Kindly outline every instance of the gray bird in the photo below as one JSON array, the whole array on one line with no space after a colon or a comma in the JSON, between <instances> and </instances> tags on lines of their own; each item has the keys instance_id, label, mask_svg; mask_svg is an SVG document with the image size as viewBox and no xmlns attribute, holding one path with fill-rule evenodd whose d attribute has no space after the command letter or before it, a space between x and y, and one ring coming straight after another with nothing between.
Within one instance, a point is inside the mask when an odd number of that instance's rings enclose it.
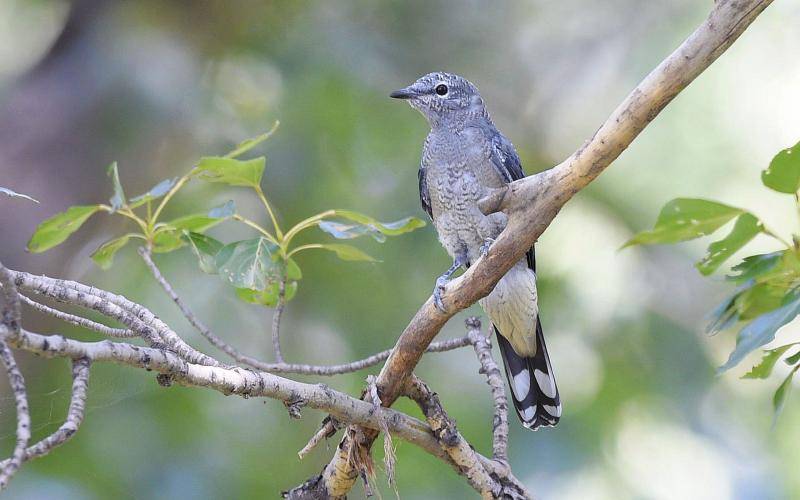
<instances>
[{"instance_id":1,"label":"gray bird","mask_svg":"<svg viewBox=\"0 0 800 500\"><path fill-rule=\"evenodd\" d=\"M508 218L501 213L484 216L476 203L492 189L524 177L520 160L511 142L500 133L493 123L475 86L461 76L440 72L425 75L409 86L391 93L391 97L406 100L426 118L431 128L424 144L418 177L421 205L432 219L441 243L453 259L453 265L437 279L433 295L436 306L444 311L441 294L450 277L461 267L468 267L488 251L489 246L505 227ZM534 249L530 248L525 259L520 260L498 283L492 292L479 302L491 320L496 332L516 410L524 426L534 430L541 426L553 426L558 422L562 411L560 399L545 344L538 309Z\"/></svg>"}]
</instances>

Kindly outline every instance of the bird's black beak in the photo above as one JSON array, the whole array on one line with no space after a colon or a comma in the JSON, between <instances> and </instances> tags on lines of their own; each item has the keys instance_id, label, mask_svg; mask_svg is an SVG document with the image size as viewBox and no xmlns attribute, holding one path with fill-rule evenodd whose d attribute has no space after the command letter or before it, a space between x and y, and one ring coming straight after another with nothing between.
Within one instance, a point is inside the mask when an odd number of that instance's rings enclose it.
<instances>
[{"instance_id":1,"label":"bird's black beak","mask_svg":"<svg viewBox=\"0 0 800 500\"><path fill-rule=\"evenodd\" d=\"M403 99L410 99L417 96L419 94L409 88L411 87L406 88L397 90L390 93L390 98Z\"/></svg>"}]
</instances>

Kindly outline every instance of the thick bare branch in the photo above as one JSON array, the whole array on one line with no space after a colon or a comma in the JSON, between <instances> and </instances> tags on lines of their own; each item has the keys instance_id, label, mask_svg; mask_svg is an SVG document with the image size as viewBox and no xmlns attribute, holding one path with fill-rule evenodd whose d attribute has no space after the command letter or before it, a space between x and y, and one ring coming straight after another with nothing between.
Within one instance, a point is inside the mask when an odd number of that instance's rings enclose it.
<instances>
[{"instance_id":1,"label":"thick bare branch","mask_svg":"<svg viewBox=\"0 0 800 500\"><path fill-rule=\"evenodd\" d=\"M413 371L427 347L450 317L488 295L501 278L525 253L549 225L563 206L571 197L595 178L618 157L671 100L720 56L772 1L770 0L718 0L706 20L669 56L650 73L628 96L590 139L565 161L552 169L511 183L506 193L494 192L483 204L487 213L503 209L509 217L507 227L491 247L487 255L470 268L465 274L449 283L443 297L446 312L441 312L430 298L417 312L398 340L394 349L379 375L378 382L384 405L391 405L400 393L404 381ZM335 456L327 469L341 471L343 480L352 476L352 471ZM364 432L365 439L357 444L368 449L377 435L373 432Z\"/></svg>"}]
</instances>

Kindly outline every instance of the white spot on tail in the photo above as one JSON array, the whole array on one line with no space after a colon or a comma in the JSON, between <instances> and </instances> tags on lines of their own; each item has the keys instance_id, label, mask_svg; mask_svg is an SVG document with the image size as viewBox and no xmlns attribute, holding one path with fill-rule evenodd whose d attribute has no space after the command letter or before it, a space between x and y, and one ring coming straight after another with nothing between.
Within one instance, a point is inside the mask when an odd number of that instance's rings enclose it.
<instances>
[{"instance_id":1,"label":"white spot on tail","mask_svg":"<svg viewBox=\"0 0 800 500\"><path fill-rule=\"evenodd\" d=\"M556 407L548 405L542 405L543 409L551 415L551 416L556 417L560 417L562 412L562 409L561 405L556 406Z\"/></svg>"},{"instance_id":2,"label":"white spot on tail","mask_svg":"<svg viewBox=\"0 0 800 500\"><path fill-rule=\"evenodd\" d=\"M537 409L535 405L533 406L528 407L521 411L522 417L524 421L529 422L533 420L535 418Z\"/></svg>"},{"instance_id":3,"label":"white spot on tail","mask_svg":"<svg viewBox=\"0 0 800 500\"><path fill-rule=\"evenodd\" d=\"M515 396L518 401L523 401L527 396L530 389L530 375L528 369L524 369L513 377L513 391Z\"/></svg>"},{"instance_id":4,"label":"white spot on tail","mask_svg":"<svg viewBox=\"0 0 800 500\"><path fill-rule=\"evenodd\" d=\"M555 384L552 378L539 369L535 369L534 372L538 386L543 393L550 398L556 398L556 389Z\"/></svg>"}]
</instances>

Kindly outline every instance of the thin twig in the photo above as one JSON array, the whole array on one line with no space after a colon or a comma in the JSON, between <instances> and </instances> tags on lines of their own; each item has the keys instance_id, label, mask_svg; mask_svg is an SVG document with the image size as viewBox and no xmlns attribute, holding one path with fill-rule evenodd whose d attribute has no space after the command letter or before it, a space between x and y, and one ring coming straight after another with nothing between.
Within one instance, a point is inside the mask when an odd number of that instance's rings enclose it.
<instances>
[{"instance_id":1,"label":"thin twig","mask_svg":"<svg viewBox=\"0 0 800 500\"><path fill-rule=\"evenodd\" d=\"M335 434L341 424L332 416L329 416L324 419L320 428L302 449L298 453L298 455L301 460L323 440L328 438Z\"/></svg>"},{"instance_id":2,"label":"thin twig","mask_svg":"<svg viewBox=\"0 0 800 500\"><path fill-rule=\"evenodd\" d=\"M285 292L286 294L286 278L284 276L279 283L278 297L278 301L272 317L272 341L276 362L280 364L284 364L284 360L281 349L280 340L280 325L282 316L286 303Z\"/></svg>"},{"instance_id":3,"label":"thin twig","mask_svg":"<svg viewBox=\"0 0 800 500\"><path fill-rule=\"evenodd\" d=\"M475 351L481 366L479 372L485 375L490 388L494 404L493 433L493 459L508 465L508 437L509 433L508 414L508 405L501 370L492 357L492 348L490 338L481 332L481 321L475 317L470 317L465 321L468 331L468 336L472 342Z\"/></svg>"},{"instance_id":4,"label":"thin twig","mask_svg":"<svg viewBox=\"0 0 800 500\"><path fill-rule=\"evenodd\" d=\"M6 488L11 478L19 468L23 460L25 449L30 439L30 419L25 382L24 378L5 339L0 339L0 356L8 374L9 384L15 397L17 422L16 431L16 442L12 455L0 471L0 491ZM11 272L0 263L0 284L2 284L2 302L0 310L0 326L10 332L9 339L17 339L21 334L21 306L16 286Z\"/></svg>"},{"instance_id":5,"label":"thin twig","mask_svg":"<svg viewBox=\"0 0 800 500\"><path fill-rule=\"evenodd\" d=\"M384 420L382 420L383 424L382 430L384 439L384 459L385 471L387 476L387 480L390 485L394 486L395 482L394 474L396 458L391 436ZM375 376L371 375L367 377L367 391L373 407L373 412L378 416L382 416L382 411L381 400L379 395Z\"/></svg>"},{"instance_id":6,"label":"thin twig","mask_svg":"<svg viewBox=\"0 0 800 500\"><path fill-rule=\"evenodd\" d=\"M77 326L92 330L107 336L118 338L131 338L140 336L130 329L123 329L110 327L76 315L70 314L37 302L24 295L20 294L20 299L26 304L40 312Z\"/></svg>"},{"instance_id":7,"label":"thin twig","mask_svg":"<svg viewBox=\"0 0 800 500\"><path fill-rule=\"evenodd\" d=\"M277 363L268 363L242 353L237 349L223 340L208 328L195 314L177 293L152 259L152 256L146 248L139 248L140 254L156 280L175 303L192 326L215 347L224 352L237 362L247 365L253 368L273 373L331 376L354 372L374 366L386 360L391 353L391 349L385 350L363 359L347 363L332 365L317 365L281 362ZM429 352L443 352L471 345L471 341L468 336L431 343L427 350ZM273 344L275 341L275 316L273 316ZM278 316L278 328L281 320Z\"/></svg>"},{"instance_id":8,"label":"thin twig","mask_svg":"<svg viewBox=\"0 0 800 500\"><path fill-rule=\"evenodd\" d=\"M71 392L71 399L65 422L52 434L26 449L23 458L23 463L48 454L53 450L66 442L76 433L84 419L90 369L90 362L86 358L73 360L72 369L73 382ZM0 463L0 467L6 467L10 460L8 459Z\"/></svg>"}]
</instances>

